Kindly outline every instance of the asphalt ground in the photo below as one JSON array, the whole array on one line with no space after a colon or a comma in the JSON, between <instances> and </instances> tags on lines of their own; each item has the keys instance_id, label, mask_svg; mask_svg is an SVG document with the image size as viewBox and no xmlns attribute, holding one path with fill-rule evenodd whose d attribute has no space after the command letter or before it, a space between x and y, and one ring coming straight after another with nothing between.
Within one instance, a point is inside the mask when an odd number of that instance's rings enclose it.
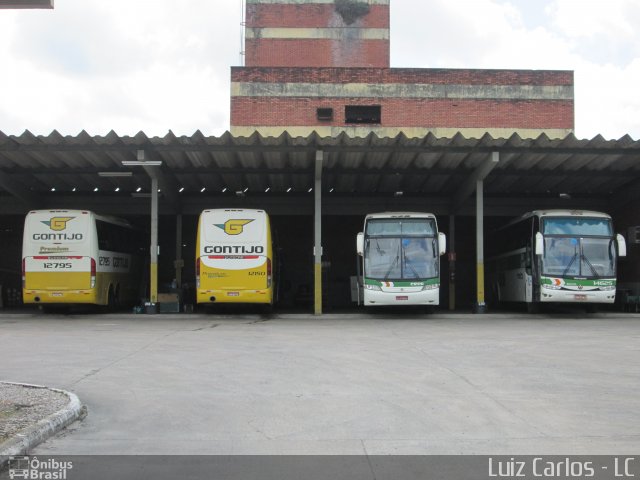
<instances>
[{"instance_id":1,"label":"asphalt ground","mask_svg":"<svg viewBox=\"0 0 640 480\"><path fill-rule=\"evenodd\" d=\"M154 454L190 455L351 454L431 454L636 454L640 445L640 315L608 313L586 315L580 312L534 315L509 312L489 315L393 313L386 311L375 315L333 314L321 318L310 315L153 315L107 314L53 315L0 313L0 380L44 385L74 392L88 408L87 417L34 449L33 455Z\"/></svg>"}]
</instances>

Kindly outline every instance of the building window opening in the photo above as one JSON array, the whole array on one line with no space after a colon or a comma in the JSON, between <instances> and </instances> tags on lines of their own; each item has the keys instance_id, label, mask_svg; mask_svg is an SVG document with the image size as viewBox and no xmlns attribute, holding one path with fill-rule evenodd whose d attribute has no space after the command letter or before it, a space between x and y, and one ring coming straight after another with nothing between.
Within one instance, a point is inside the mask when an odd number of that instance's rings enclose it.
<instances>
[{"instance_id":1,"label":"building window opening","mask_svg":"<svg viewBox=\"0 0 640 480\"><path fill-rule=\"evenodd\" d=\"M364 124L381 124L381 106L377 105L378 106L345 106L345 123Z\"/></svg>"},{"instance_id":2,"label":"building window opening","mask_svg":"<svg viewBox=\"0 0 640 480\"><path fill-rule=\"evenodd\" d=\"M317 120L322 121L332 121L333 119L333 108L317 108Z\"/></svg>"}]
</instances>

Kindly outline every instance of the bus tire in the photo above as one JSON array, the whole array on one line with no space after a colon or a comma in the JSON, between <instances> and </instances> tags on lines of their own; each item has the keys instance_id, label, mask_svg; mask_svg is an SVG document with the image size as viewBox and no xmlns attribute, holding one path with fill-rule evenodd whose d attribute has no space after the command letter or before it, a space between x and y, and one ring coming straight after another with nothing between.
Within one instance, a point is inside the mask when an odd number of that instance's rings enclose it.
<instances>
[{"instance_id":1,"label":"bus tire","mask_svg":"<svg viewBox=\"0 0 640 480\"><path fill-rule=\"evenodd\" d=\"M261 309L262 310L262 314L266 315L270 315L273 314L274 308L274 304L272 303L267 303L269 304L264 304Z\"/></svg>"},{"instance_id":2,"label":"bus tire","mask_svg":"<svg viewBox=\"0 0 640 480\"><path fill-rule=\"evenodd\" d=\"M108 293L107 306L106 306L108 311L111 312L115 311L115 310L117 306L117 302L115 294L112 286L110 286L109 289Z\"/></svg>"}]
</instances>

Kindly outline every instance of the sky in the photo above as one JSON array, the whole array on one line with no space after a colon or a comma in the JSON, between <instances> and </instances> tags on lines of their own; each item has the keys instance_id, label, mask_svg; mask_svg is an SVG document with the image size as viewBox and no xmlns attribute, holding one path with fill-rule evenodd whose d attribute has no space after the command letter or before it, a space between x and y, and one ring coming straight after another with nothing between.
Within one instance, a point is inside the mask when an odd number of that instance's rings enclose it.
<instances>
[{"instance_id":1,"label":"sky","mask_svg":"<svg viewBox=\"0 0 640 480\"><path fill-rule=\"evenodd\" d=\"M17 136L27 129L37 135L48 135L54 129L64 135L78 135L83 129L91 135L105 135L113 129L118 135L133 135L143 130L148 136L191 135L199 129L205 136L217 136L229 129L230 66L242 65L242 0L55 0L55 10L0 10L0 132ZM575 74L575 133L578 138L592 138L600 133L605 139L617 139L627 134L640 140L640 27L640 2L635 0L391 0L391 67L406 68L473 68L574 70Z\"/></svg>"}]
</instances>

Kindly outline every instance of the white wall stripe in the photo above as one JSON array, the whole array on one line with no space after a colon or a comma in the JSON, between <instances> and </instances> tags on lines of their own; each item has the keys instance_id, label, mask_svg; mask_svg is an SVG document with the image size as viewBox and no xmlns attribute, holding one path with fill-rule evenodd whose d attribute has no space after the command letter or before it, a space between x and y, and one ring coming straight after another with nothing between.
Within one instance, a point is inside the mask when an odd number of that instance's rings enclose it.
<instances>
[{"instance_id":1,"label":"white wall stripe","mask_svg":"<svg viewBox=\"0 0 640 480\"><path fill-rule=\"evenodd\" d=\"M574 100L574 86L493 85L391 84L368 84L360 83L338 84L289 83L231 82L231 97L294 97L317 98L416 98L439 99L494 99L517 100Z\"/></svg>"},{"instance_id":2,"label":"white wall stripe","mask_svg":"<svg viewBox=\"0 0 640 480\"><path fill-rule=\"evenodd\" d=\"M350 39L357 40L389 40L389 29L362 28L356 27L324 28L251 28L247 27L245 31L245 38L249 40L256 39L315 39L346 40Z\"/></svg>"}]
</instances>

